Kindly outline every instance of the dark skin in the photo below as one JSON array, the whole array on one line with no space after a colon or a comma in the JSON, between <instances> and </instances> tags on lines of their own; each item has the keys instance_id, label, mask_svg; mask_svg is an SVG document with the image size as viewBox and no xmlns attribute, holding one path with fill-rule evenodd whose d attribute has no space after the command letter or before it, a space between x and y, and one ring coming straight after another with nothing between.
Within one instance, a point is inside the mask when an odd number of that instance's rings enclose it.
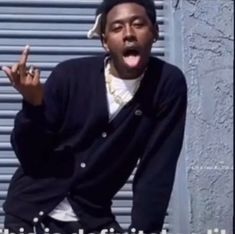
<instances>
[{"instance_id":1,"label":"dark skin","mask_svg":"<svg viewBox=\"0 0 235 234\"><path fill-rule=\"evenodd\" d=\"M111 72L114 76L119 77L123 79L135 79L143 73L147 66L149 59L151 51L152 45L157 39L158 33L157 26L152 23L147 14L145 8L138 4L134 3L123 3L115 6L108 12L106 22L104 35L103 33L102 38L102 42L105 49L110 55L111 59ZM128 56L134 58L136 62L130 65L127 61Z\"/></svg>"},{"instance_id":2,"label":"dark skin","mask_svg":"<svg viewBox=\"0 0 235 234\"><path fill-rule=\"evenodd\" d=\"M40 70L35 68L32 74L27 71L27 63L29 52L29 46L26 46L23 51L18 63L15 64L11 67L9 67L3 66L2 69L5 73L9 79L12 85L23 97L26 101L35 106L40 105L42 104L43 98L43 87L40 81Z\"/></svg>"}]
</instances>

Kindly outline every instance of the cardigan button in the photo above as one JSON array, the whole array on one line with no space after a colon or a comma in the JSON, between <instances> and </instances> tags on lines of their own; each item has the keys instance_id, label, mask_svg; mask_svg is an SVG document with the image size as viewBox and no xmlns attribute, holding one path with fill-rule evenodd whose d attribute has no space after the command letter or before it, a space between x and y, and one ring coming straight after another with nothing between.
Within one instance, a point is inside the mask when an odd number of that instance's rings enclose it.
<instances>
[{"instance_id":1,"label":"cardigan button","mask_svg":"<svg viewBox=\"0 0 235 234\"><path fill-rule=\"evenodd\" d=\"M138 108L135 112L135 113L136 116L140 116L144 113L140 110Z\"/></svg>"},{"instance_id":2,"label":"cardigan button","mask_svg":"<svg viewBox=\"0 0 235 234\"><path fill-rule=\"evenodd\" d=\"M83 162L80 164L81 168L85 168L86 167L86 163Z\"/></svg>"},{"instance_id":3,"label":"cardigan button","mask_svg":"<svg viewBox=\"0 0 235 234\"><path fill-rule=\"evenodd\" d=\"M106 138L107 137L107 133L105 132L103 132L102 135L103 138Z\"/></svg>"},{"instance_id":4,"label":"cardigan button","mask_svg":"<svg viewBox=\"0 0 235 234\"><path fill-rule=\"evenodd\" d=\"M109 232L114 233L115 231L115 229L114 228L110 228L109 231Z\"/></svg>"},{"instance_id":5,"label":"cardigan button","mask_svg":"<svg viewBox=\"0 0 235 234\"><path fill-rule=\"evenodd\" d=\"M44 230L47 234L48 232L49 234L50 230L49 228L45 228Z\"/></svg>"},{"instance_id":6,"label":"cardigan button","mask_svg":"<svg viewBox=\"0 0 235 234\"><path fill-rule=\"evenodd\" d=\"M33 222L36 223L40 220L36 217L34 219L33 217Z\"/></svg>"},{"instance_id":7,"label":"cardigan button","mask_svg":"<svg viewBox=\"0 0 235 234\"><path fill-rule=\"evenodd\" d=\"M43 210L42 212L41 210L39 213L39 216L43 216L44 214Z\"/></svg>"},{"instance_id":8,"label":"cardigan button","mask_svg":"<svg viewBox=\"0 0 235 234\"><path fill-rule=\"evenodd\" d=\"M132 233L136 233L136 229L134 228L132 228L131 231Z\"/></svg>"},{"instance_id":9,"label":"cardigan button","mask_svg":"<svg viewBox=\"0 0 235 234\"><path fill-rule=\"evenodd\" d=\"M131 228L131 232L134 233L136 233L136 229L135 228Z\"/></svg>"}]
</instances>

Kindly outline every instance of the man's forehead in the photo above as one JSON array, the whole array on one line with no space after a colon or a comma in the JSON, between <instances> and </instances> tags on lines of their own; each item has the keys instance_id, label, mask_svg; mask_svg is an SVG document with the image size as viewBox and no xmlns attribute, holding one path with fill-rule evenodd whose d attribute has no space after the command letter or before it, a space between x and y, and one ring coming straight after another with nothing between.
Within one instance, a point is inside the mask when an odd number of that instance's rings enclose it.
<instances>
[{"instance_id":1,"label":"man's forehead","mask_svg":"<svg viewBox=\"0 0 235 234\"><path fill-rule=\"evenodd\" d=\"M138 18L147 17L147 14L145 8L139 4L135 3L122 3L116 5L108 12L107 17L107 22L119 21L126 20L129 18Z\"/></svg>"}]
</instances>

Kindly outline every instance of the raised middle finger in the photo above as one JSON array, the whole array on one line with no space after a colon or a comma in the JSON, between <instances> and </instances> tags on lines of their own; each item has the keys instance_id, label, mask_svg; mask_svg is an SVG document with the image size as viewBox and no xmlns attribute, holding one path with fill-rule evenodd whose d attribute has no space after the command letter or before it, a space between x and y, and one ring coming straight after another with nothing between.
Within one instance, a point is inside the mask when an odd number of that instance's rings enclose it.
<instances>
[{"instance_id":1,"label":"raised middle finger","mask_svg":"<svg viewBox=\"0 0 235 234\"><path fill-rule=\"evenodd\" d=\"M29 46L28 45L26 46L25 47L20 58L19 65L19 70L20 78L21 80L25 79L26 75L26 65L28 57L29 50Z\"/></svg>"}]
</instances>

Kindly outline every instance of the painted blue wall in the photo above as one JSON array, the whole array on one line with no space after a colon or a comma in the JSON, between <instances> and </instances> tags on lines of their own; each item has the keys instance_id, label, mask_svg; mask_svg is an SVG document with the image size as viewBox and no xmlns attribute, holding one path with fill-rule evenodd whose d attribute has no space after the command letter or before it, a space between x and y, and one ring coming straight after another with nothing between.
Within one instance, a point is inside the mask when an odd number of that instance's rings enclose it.
<instances>
[{"instance_id":1,"label":"painted blue wall","mask_svg":"<svg viewBox=\"0 0 235 234\"><path fill-rule=\"evenodd\" d=\"M171 1L177 18L176 22L175 35L182 39L180 49L176 48L176 57L180 58L184 72L187 78L189 93L188 104L188 113L184 147L186 166L187 184L187 188L189 192L190 212L190 225L191 233L204 234L210 229L215 233L225 228L227 234L232 234L233 204L233 130L233 49L234 37L233 0L187 0ZM180 21L180 32L176 30L178 25ZM216 228L220 230L213 230Z\"/></svg>"}]
</instances>

